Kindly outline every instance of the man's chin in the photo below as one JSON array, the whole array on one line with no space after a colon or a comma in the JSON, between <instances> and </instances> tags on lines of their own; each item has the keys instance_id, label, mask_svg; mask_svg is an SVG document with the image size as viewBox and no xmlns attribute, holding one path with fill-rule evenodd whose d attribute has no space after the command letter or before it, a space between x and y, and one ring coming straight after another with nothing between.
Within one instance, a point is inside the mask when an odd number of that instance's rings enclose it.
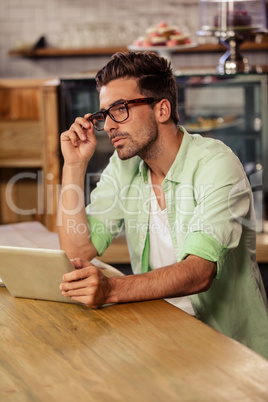
<instances>
[{"instance_id":1,"label":"man's chin","mask_svg":"<svg viewBox=\"0 0 268 402\"><path fill-rule=\"evenodd\" d=\"M128 152L125 150L119 148L117 149L116 149L118 156L121 160L127 160L133 157L134 156L136 155L130 152Z\"/></svg>"}]
</instances>

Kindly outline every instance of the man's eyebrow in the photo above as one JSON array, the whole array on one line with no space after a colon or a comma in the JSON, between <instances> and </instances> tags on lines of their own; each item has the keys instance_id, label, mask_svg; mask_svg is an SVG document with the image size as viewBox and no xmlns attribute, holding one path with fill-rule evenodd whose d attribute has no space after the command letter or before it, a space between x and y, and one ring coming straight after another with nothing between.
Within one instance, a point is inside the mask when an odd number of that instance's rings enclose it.
<instances>
[{"instance_id":1,"label":"man's eyebrow","mask_svg":"<svg viewBox=\"0 0 268 402\"><path fill-rule=\"evenodd\" d=\"M125 99L121 98L123 99L119 99L111 104L110 104L108 108L112 106L117 105L119 103L125 102L127 100ZM98 111L103 112L108 109L101 108L101 109Z\"/></svg>"}]
</instances>

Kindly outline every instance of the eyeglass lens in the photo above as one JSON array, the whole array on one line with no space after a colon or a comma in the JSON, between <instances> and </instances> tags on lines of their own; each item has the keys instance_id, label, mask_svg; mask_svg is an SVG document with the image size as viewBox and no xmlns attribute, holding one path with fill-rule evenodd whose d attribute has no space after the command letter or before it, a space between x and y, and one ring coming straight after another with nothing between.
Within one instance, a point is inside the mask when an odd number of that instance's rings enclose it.
<instances>
[{"instance_id":1,"label":"eyeglass lens","mask_svg":"<svg viewBox=\"0 0 268 402\"><path fill-rule=\"evenodd\" d=\"M128 111L126 106L122 103L123 104L118 104L111 107L106 113L103 112L95 113L91 120L96 130L101 131L104 129L106 117L107 113L115 122L119 123L122 122L128 118Z\"/></svg>"},{"instance_id":2,"label":"eyeglass lens","mask_svg":"<svg viewBox=\"0 0 268 402\"><path fill-rule=\"evenodd\" d=\"M103 112L97 112L92 115L89 119L91 120L93 124L95 129L98 131L102 131L104 128L107 115L109 115L111 119L118 123L120 123L128 119L129 116L128 107L127 105L130 103L138 105L139 104L149 103L150 104L155 101L155 99L151 97L147 98L142 98L134 99L113 105L105 111Z\"/></svg>"}]
</instances>

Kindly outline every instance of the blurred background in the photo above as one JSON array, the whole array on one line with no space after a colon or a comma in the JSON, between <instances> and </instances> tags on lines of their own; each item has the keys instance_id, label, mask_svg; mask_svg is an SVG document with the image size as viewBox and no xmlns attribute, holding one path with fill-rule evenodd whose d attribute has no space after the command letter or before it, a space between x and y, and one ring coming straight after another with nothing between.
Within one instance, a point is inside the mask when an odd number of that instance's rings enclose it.
<instances>
[{"instance_id":1,"label":"blurred background","mask_svg":"<svg viewBox=\"0 0 268 402\"><path fill-rule=\"evenodd\" d=\"M148 27L155 25L160 21L167 21L169 25L176 25L195 42L204 42L204 38L197 38L196 33L199 21L199 0L137 0L133 1L129 0L79 0L75 1L69 0L1 0L0 7L0 77L50 77L73 73L86 70L95 70L103 66L109 58L109 55L100 55L96 57L77 56L73 58L42 58L34 59L11 56L8 52L30 49L43 37L47 46L60 49L72 49L98 47L125 46L132 43L134 39L143 34ZM202 58L202 66L211 66L217 62L219 55L214 52L205 52L201 57L199 53L187 54L187 58L180 54L174 56L174 62L181 67L199 65ZM252 52L250 50L245 53L251 63L268 64L268 52ZM209 38L210 42L218 43L216 38Z\"/></svg>"},{"instance_id":2,"label":"blurred background","mask_svg":"<svg viewBox=\"0 0 268 402\"><path fill-rule=\"evenodd\" d=\"M2 0L0 6L0 77L36 77L51 76L68 73L89 69L96 69L102 66L108 58L104 57L69 60L45 60L32 61L23 59L11 58L7 53L12 49L26 49L34 44L40 37L45 36L48 45L57 48L83 48L99 46L117 46L130 44L137 36L141 35L149 26L162 20L166 20L171 24L179 25L194 35L198 25L198 0L168 0L164 1L158 0L137 0L133 1L111 0L46 0Z\"/></svg>"},{"instance_id":3,"label":"blurred background","mask_svg":"<svg viewBox=\"0 0 268 402\"><path fill-rule=\"evenodd\" d=\"M257 257L268 289L268 83L268 35L264 33L248 35L241 47L242 54L255 69L237 74L220 75L217 66L226 48L215 35L197 35L200 25L200 2L196 0L40 0L1 0L0 5L0 225L39 221L52 232L57 230L56 214L61 177L62 160L59 147L60 133L69 127L76 116L98 110L98 95L95 88L94 74L107 63L114 52L127 49L136 39L145 36L148 29L164 21L169 26L175 26L187 38L188 46L181 45L171 51L166 45L162 48L170 58L178 87L179 111L181 122L189 131L222 140L233 149L243 164L253 189L257 222ZM88 189L94 186L114 149L104 132L98 134L98 147L88 167ZM125 265L129 270L129 257L124 238L118 238L114 245L114 253L104 255L104 262ZM249 16L255 19L255 13L263 14L257 6L262 0L240 1L240 6L250 9ZM217 4L206 0L201 0L209 6ZM266 17L268 1L263 1ZM214 18L213 9L208 17ZM86 193L86 203L90 199Z\"/></svg>"}]
</instances>

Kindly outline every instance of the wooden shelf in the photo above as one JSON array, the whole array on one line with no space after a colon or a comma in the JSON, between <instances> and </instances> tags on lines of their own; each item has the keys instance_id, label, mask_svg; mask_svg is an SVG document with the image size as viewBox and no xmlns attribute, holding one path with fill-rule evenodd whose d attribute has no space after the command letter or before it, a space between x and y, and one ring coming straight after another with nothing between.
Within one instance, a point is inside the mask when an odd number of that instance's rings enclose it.
<instances>
[{"instance_id":1,"label":"wooden shelf","mask_svg":"<svg viewBox=\"0 0 268 402\"><path fill-rule=\"evenodd\" d=\"M38 58L61 57L72 57L87 56L91 56L110 55L119 51L125 51L128 49L124 46L120 47L116 47L90 48L60 49L54 48L44 48L36 50L11 50L9 53L10 56L18 56L30 58Z\"/></svg>"},{"instance_id":2,"label":"wooden shelf","mask_svg":"<svg viewBox=\"0 0 268 402\"><path fill-rule=\"evenodd\" d=\"M34 50L29 49L25 50L13 50L9 51L9 56L17 56L31 58L75 57L86 56L93 56L110 55L119 51L127 51L127 46L122 46L120 47L105 47L85 48L67 49L49 48L45 48ZM205 44L201 45L198 45L194 47L178 49L173 53L194 53L217 52L221 52L227 49L221 44ZM264 51L268 50L268 42L257 43L253 42L244 42L241 46L241 50L258 51Z\"/></svg>"},{"instance_id":3,"label":"wooden shelf","mask_svg":"<svg viewBox=\"0 0 268 402\"><path fill-rule=\"evenodd\" d=\"M24 158L18 159L14 159L8 158L10 159L0 159L0 168L6 168L10 167L15 168L42 168L43 166L43 164L41 160L39 159L22 159Z\"/></svg>"},{"instance_id":4,"label":"wooden shelf","mask_svg":"<svg viewBox=\"0 0 268 402\"><path fill-rule=\"evenodd\" d=\"M197 53L218 52L223 52L227 50L225 46L219 43L220 44L214 44L210 43L212 44L207 44L199 45L193 48L187 48L176 51L176 53L192 53L190 52ZM247 41L249 42L244 42L240 47L241 50L254 51L263 51L268 50L268 42L259 43L251 42Z\"/></svg>"}]
</instances>

